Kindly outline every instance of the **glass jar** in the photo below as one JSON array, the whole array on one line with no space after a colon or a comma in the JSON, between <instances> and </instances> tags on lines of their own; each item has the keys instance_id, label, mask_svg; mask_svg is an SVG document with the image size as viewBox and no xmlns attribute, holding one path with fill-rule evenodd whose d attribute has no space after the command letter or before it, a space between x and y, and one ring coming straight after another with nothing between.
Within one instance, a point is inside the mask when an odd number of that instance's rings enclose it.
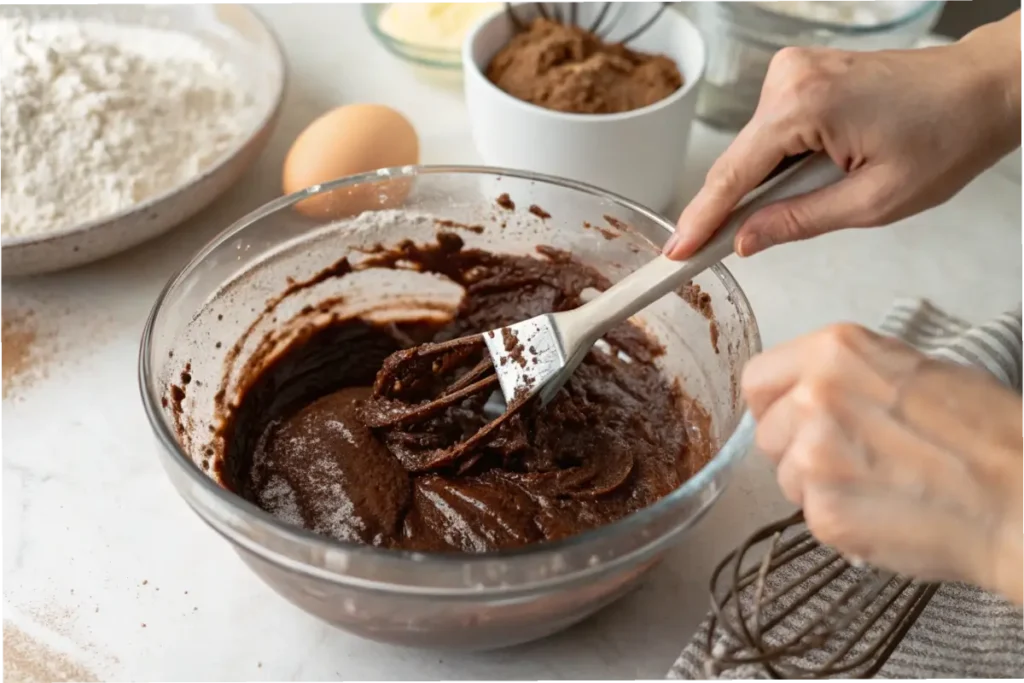
<instances>
[{"instance_id":1,"label":"glass jar","mask_svg":"<svg viewBox=\"0 0 1024 683\"><path fill-rule=\"evenodd\" d=\"M849 17L842 23L810 18L804 8L825 3L709 2L687 3L683 10L697 25L704 37L708 49L704 81L697 104L697 117L714 127L735 130L743 126L750 118L756 108L770 60L778 50L788 46L819 46L862 51L911 48L935 26L944 3L936 1L914 2L887 2L875 1L869 11L864 2L828 2L830 6L844 5ZM860 11L872 12L878 20L869 24L855 14Z\"/></svg>"}]
</instances>

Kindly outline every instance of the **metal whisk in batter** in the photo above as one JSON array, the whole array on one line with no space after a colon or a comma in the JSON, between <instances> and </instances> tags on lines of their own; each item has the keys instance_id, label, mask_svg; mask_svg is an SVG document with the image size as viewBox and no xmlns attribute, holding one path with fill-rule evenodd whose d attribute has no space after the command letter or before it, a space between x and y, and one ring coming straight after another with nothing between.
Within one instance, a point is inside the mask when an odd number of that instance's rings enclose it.
<instances>
[{"instance_id":1,"label":"metal whisk in batter","mask_svg":"<svg viewBox=\"0 0 1024 683\"><path fill-rule=\"evenodd\" d=\"M712 678L728 671L732 676L753 677L763 672L773 678L802 679L833 677L867 678L879 672L939 587L859 565L815 541L805 527L802 511L756 531L716 567L710 581L712 616L705 643L705 673ZM757 561L743 566L752 555ZM764 550L760 558L755 554L759 548Z\"/></svg>"},{"instance_id":2,"label":"metal whisk in batter","mask_svg":"<svg viewBox=\"0 0 1024 683\"><path fill-rule=\"evenodd\" d=\"M638 26L621 38L612 35L622 20L627 8L627 3L594 3L600 6L595 15L584 24L579 21L579 3L532 3L541 17L567 24L578 25L605 41L626 44L637 38L654 25L671 3L658 3L658 8L653 11L651 16ZM520 30L526 30L524 22L518 17L512 3L505 3L506 10L513 24Z\"/></svg>"}]
</instances>

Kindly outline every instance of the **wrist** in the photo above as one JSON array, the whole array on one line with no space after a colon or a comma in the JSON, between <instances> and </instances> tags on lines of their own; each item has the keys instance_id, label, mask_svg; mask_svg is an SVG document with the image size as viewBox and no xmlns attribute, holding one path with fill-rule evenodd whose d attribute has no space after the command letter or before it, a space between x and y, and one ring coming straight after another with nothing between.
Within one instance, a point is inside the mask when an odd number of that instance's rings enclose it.
<instances>
[{"instance_id":1,"label":"wrist","mask_svg":"<svg viewBox=\"0 0 1024 683\"><path fill-rule=\"evenodd\" d=\"M960 73L965 99L975 111L983 114L985 120L977 122L987 132L992 151L1000 157L1019 147L1021 143L1021 78L1020 11L1002 20L976 29L949 48Z\"/></svg>"}]
</instances>

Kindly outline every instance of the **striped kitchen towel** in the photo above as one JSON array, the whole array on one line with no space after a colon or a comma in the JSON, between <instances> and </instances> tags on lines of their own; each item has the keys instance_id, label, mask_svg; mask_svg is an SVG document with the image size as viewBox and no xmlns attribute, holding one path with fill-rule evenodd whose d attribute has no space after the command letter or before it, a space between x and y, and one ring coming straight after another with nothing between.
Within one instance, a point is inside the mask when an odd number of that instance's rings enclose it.
<instances>
[{"instance_id":1,"label":"striped kitchen towel","mask_svg":"<svg viewBox=\"0 0 1024 683\"><path fill-rule=\"evenodd\" d=\"M949 583L942 585L878 675L883 678L1024 678L1024 612L1002 598L965 584ZM926 300L897 300L879 327L883 332L901 338L934 357L984 369L1005 384L1020 392L1022 380L1022 315L1020 309L1003 315L982 326L974 327L945 313ZM669 672L668 679L703 679L708 677L703 644L707 638L709 621L705 620ZM782 581L806 571L831 551L820 548L787 565ZM718 673L719 678L766 678L765 671L759 667L747 666ZM800 625L793 624L786 630L778 629L772 633L772 641L788 639ZM805 664L823 661L828 655L820 651L806 655ZM743 594L749 600L749 591Z\"/></svg>"}]
</instances>

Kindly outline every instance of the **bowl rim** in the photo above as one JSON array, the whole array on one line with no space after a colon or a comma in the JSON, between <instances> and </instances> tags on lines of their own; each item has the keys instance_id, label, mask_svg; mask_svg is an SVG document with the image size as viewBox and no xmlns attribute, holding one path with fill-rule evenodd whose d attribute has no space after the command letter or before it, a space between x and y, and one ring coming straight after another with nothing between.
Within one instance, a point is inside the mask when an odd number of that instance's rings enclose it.
<instances>
[{"instance_id":1,"label":"bowl rim","mask_svg":"<svg viewBox=\"0 0 1024 683\"><path fill-rule=\"evenodd\" d=\"M756 12L764 16L769 16L776 20L788 20L801 27L814 30L824 30L835 34L856 35L878 34L893 30L914 22L932 11L941 9L945 0L923 0L918 3L918 7L913 8L897 18L883 23L870 25L852 25L807 18L774 11L758 2L746 3Z\"/></svg>"},{"instance_id":2,"label":"bowl rim","mask_svg":"<svg viewBox=\"0 0 1024 683\"><path fill-rule=\"evenodd\" d=\"M131 215L148 211L219 172L275 121L282 109L289 79L288 65L281 41L266 19L247 5L240 4L233 7L247 14L246 18L261 27L269 39L270 55L280 70L281 78L276 81L276 88L269 105L260 117L243 136L239 138L238 142L212 162L206 169L184 182L176 186L117 212L84 222L56 231L33 235L0 237L0 249L39 245L88 232L124 219ZM184 32L169 26L165 30Z\"/></svg>"},{"instance_id":3,"label":"bowl rim","mask_svg":"<svg viewBox=\"0 0 1024 683\"><path fill-rule=\"evenodd\" d=\"M561 540L532 544L519 548L477 554L459 553L429 553L387 549L337 540L286 523L218 484L181 448L161 410L161 397L150 389L157 382L152 361L153 330L172 290L202 263L213 250L255 222L317 194L369 182L445 174L508 177L556 186L593 195L637 212L670 235L675 226L660 214L617 194L581 182L532 172L494 167L458 165L413 165L383 169L333 180L273 200L238 219L214 237L169 278L155 300L142 332L138 364L138 380L144 411L160 445L165 466L175 468L231 514L214 519L187 498L186 502L203 520L231 542L270 563L331 582L377 591L435 596L466 597L506 596L576 581L612 570L647 552L651 546L664 542L670 533L650 538L649 542L612 559L581 570L526 583L488 587L441 588L372 580L297 560L244 534L234 532L228 517L240 517L248 527L258 529L261 535L309 550L320 552L339 551L412 567L422 566L425 561L454 567L540 557L583 547L594 541L620 537L643 530L644 525L700 493L720 472L726 471L750 450L750 423L742 399L738 399L736 424L715 454L696 473L663 498L612 523ZM725 286L737 308L749 321L751 355L761 352L762 344L759 326L746 294L726 267L719 263L708 270ZM720 491L700 509L672 532L678 533L694 525L716 500Z\"/></svg>"},{"instance_id":4,"label":"bowl rim","mask_svg":"<svg viewBox=\"0 0 1024 683\"><path fill-rule=\"evenodd\" d=\"M363 19L371 33L389 53L403 60L415 65L452 71L462 71L462 48L439 48L421 45L402 40L387 33L379 27L379 19L383 11L390 3L363 3L361 10ZM436 58L417 56L403 50L422 53L426 55L436 55Z\"/></svg>"},{"instance_id":5,"label":"bowl rim","mask_svg":"<svg viewBox=\"0 0 1024 683\"><path fill-rule=\"evenodd\" d=\"M663 99L643 107L625 112L603 114L563 112L545 108L522 100L506 92L489 80L481 67L473 57L473 50L482 31L493 22L505 18L505 12L497 12L480 19L468 33L462 48L462 69L469 77L467 83L471 80L481 83L485 90L508 105L516 107L528 113L547 116L554 120L575 123L595 124L619 122L641 117L671 106L698 90L704 79L708 58L708 47L707 42L695 23L681 12L670 9L661 14L658 20L676 21L677 25L685 27L692 33L699 51L699 67L692 76L685 73L686 79L681 87ZM532 5L526 3L516 6L527 11ZM631 3L637 5L648 3Z\"/></svg>"}]
</instances>

